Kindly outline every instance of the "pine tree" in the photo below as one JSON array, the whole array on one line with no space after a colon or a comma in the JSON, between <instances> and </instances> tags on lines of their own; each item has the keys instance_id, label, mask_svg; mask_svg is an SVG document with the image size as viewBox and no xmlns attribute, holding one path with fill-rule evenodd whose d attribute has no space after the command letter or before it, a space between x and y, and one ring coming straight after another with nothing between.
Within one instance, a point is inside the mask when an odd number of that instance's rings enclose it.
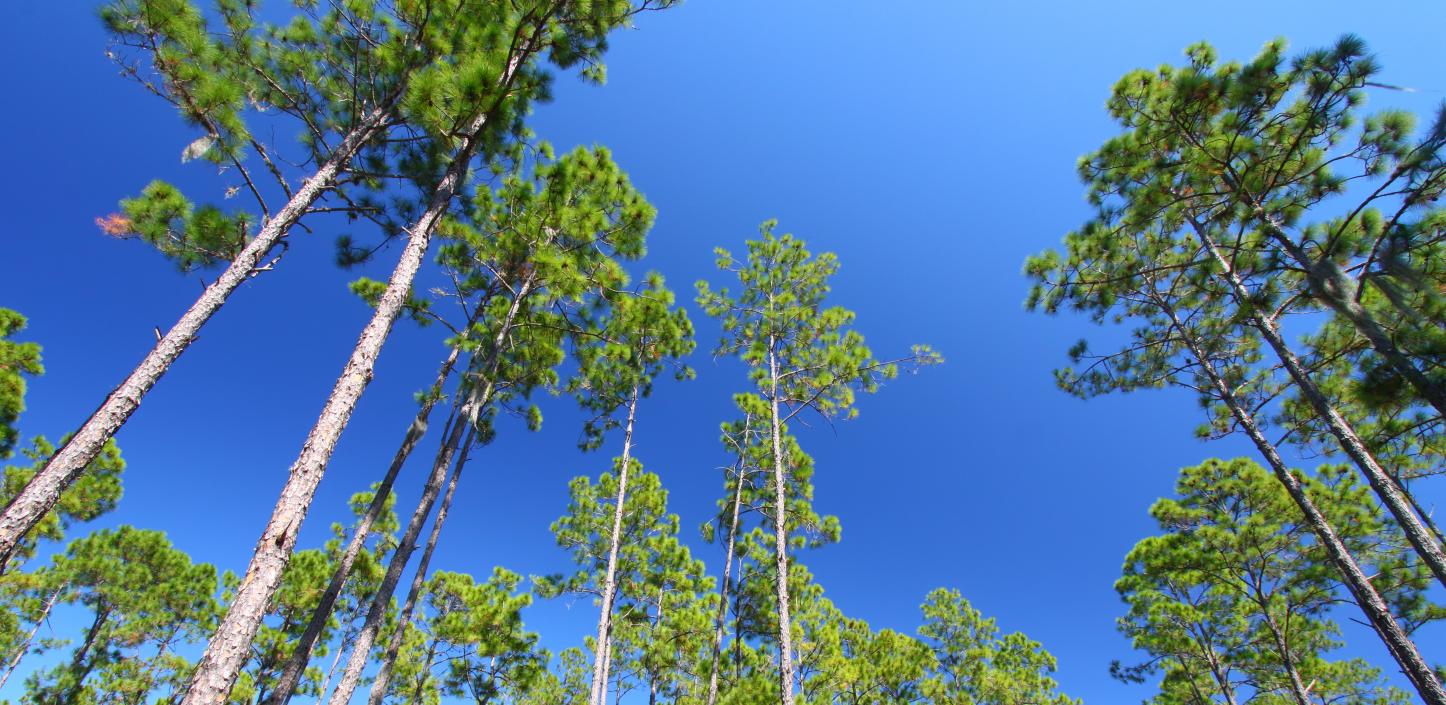
<instances>
[{"instance_id":1,"label":"pine tree","mask_svg":"<svg viewBox=\"0 0 1446 705\"><path fill-rule=\"evenodd\" d=\"M194 341L203 326L245 282L275 265L261 263L279 248L284 254L290 229L309 213L358 205L342 191L353 158L394 124L410 72L434 59L447 47L426 40L436 34L416 7L400 7L397 16L387 16L371 3L337 4L321 17L297 16L285 27L267 27L256 21L254 3L218 0L215 12L222 26L214 28L204 12L188 0L113 0L99 12L116 45L109 53L126 75L177 108L185 122L205 132L183 150L182 159L202 158L235 173L255 199L260 217L207 205L197 208L175 187L157 180L135 198L122 201L122 212L97 221L105 233L121 237L138 237L157 247L183 270L226 263L225 269L19 494L12 496L0 518L0 572L19 539L40 519L68 485L82 475L166 371ZM247 104L266 114L281 115L294 122L278 127L288 130L302 126L308 161L317 166L293 189L274 156L247 124ZM252 152L276 184L268 190L246 159ZM287 202L272 214L262 191L280 190ZM362 80L353 69L366 65L368 78ZM323 206L331 193L341 206ZM246 234L254 222L261 223L253 237Z\"/></svg>"},{"instance_id":2,"label":"pine tree","mask_svg":"<svg viewBox=\"0 0 1446 705\"><path fill-rule=\"evenodd\" d=\"M742 287L736 299L725 289L715 291L705 282L698 282L698 302L709 315L722 320L724 336L714 353L738 355L751 366L750 377L769 406L774 487L773 516L777 576L788 576L788 490L782 439L786 423L807 409L825 418L853 418L856 391L871 392L898 372L896 364L876 361L858 333L847 328L853 321L853 313L840 307L823 307L830 277L837 271L837 258L827 253L815 258L792 235L774 236L772 220L762 226L760 239L749 241L747 262L736 261L725 249L717 250L719 269L736 274ZM778 579L777 594L780 687L783 705L793 704L794 669L790 631L788 580ZM917 346L903 362L928 365L941 359L925 346Z\"/></svg>"},{"instance_id":3,"label":"pine tree","mask_svg":"<svg viewBox=\"0 0 1446 705\"><path fill-rule=\"evenodd\" d=\"M1049 676L1056 669L1056 660L1036 642L1019 632L1001 635L994 619L986 618L955 590L940 588L930 593L922 607L924 623L919 630L920 637L933 650L937 664L936 671L928 687L933 702L968 702L983 705L1011 705L1015 703L1047 703L1053 705L1078 705L1079 701L1058 693L1056 682Z\"/></svg>"},{"instance_id":4,"label":"pine tree","mask_svg":"<svg viewBox=\"0 0 1446 705\"><path fill-rule=\"evenodd\" d=\"M429 36L450 42L452 62L435 62L411 78L411 91L404 107L410 123L431 135L438 145L447 144L444 171L432 181L424 170L415 177L429 186L426 208L407 229L407 244L368 322L293 466L229 610L201 660L193 685L182 705L204 705L223 698L234 682L244 650L255 630L270 594L275 590L301 524L335 445L372 373L373 366L392 325L409 298L409 292L434 231L462 189L475 154L488 159L504 149L506 139L520 132L520 118L545 85L545 73L533 63L545 49L558 65L597 64L609 32L637 12L654 6L646 0L639 7L623 2L578 4L540 0L523 7L510 3L484 3L474 11L455 14L456 21Z\"/></svg>"},{"instance_id":5,"label":"pine tree","mask_svg":"<svg viewBox=\"0 0 1446 705\"><path fill-rule=\"evenodd\" d=\"M1189 215L1169 194L1131 176L1127 164L1144 171L1139 179L1149 179L1155 159L1141 159L1132 147L1138 139L1130 132L1081 161L1081 174L1089 185L1097 216L1065 239L1064 254L1052 250L1030 259L1025 270L1036 282L1027 305L1053 313L1063 305L1086 313L1097 323L1130 321L1129 342L1118 352L1095 355L1082 340L1069 354L1079 368L1059 371L1056 378L1062 387L1082 397L1175 385L1196 391L1209 411L1202 435L1217 436L1240 430L1250 439L1307 520L1371 624L1428 704L1446 702L1438 679L1349 550L1265 434L1270 407L1290 384L1301 384L1301 377L1279 378L1275 370L1262 364L1266 333L1279 323L1264 320L1265 309L1241 302L1237 280L1225 273L1211 239L1186 223ZM1120 83L1113 104L1118 112L1129 112L1134 98L1147 95L1160 84L1150 72L1135 72ZM1255 258L1242 251L1237 261Z\"/></svg>"},{"instance_id":6,"label":"pine tree","mask_svg":"<svg viewBox=\"0 0 1446 705\"><path fill-rule=\"evenodd\" d=\"M1165 533L1139 542L1126 560L1125 574L1116 585L1131 610L1120 622L1121 631L1152 658L1142 666L1114 669L1125 680L1139 680L1149 671L1164 672L1159 702L1211 700L1216 694L1227 702L1271 702L1287 697L1299 705L1321 702L1399 702L1405 696L1380 684L1380 672L1359 659L1331 662L1325 655L1340 645L1337 627L1327 614L1338 599L1337 575L1284 489L1262 468L1247 459L1212 461L1182 470L1176 489L1180 497L1158 501L1150 512ZM1431 580L1420 562L1401 561L1400 538L1344 467L1324 467L1306 485L1318 506L1325 507L1356 555L1369 557L1382 592L1401 594L1394 602L1415 603Z\"/></svg>"},{"instance_id":7,"label":"pine tree","mask_svg":"<svg viewBox=\"0 0 1446 705\"><path fill-rule=\"evenodd\" d=\"M92 620L68 661L28 678L23 702L39 705L98 702L102 693L118 702L141 703L151 691L161 687L173 690L182 685L190 663L176 652L177 647L196 641L208 632L216 619L216 570L208 564L194 564L159 532L123 527L113 530L103 530L76 541L54 561L55 580L66 586L62 601L82 604L89 610Z\"/></svg>"},{"instance_id":8,"label":"pine tree","mask_svg":"<svg viewBox=\"0 0 1446 705\"><path fill-rule=\"evenodd\" d=\"M1081 172L1090 183L1092 198L1108 207L1118 227L1151 231L1155 237L1199 244L1200 258L1189 265L1216 281L1245 325L1280 362L1285 376L1346 457L1361 471L1441 583L1446 584L1446 554L1404 495L1281 332L1284 319L1325 309L1349 321L1396 374L1400 374L1439 415L1446 413L1446 396L1357 301L1357 282L1346 275L1349 268L1370 272L1374 256L1390 238L1410 249L1409 239L1427 237L1407 221L1446 184L1446 164L1437 153L1446 142L1446 124L1435 126L1419 146L1407 142L1409 119L1390 112L1366 121L1350 143L1353 109L1375 68L1358 39L1347 35L1331 49L1302 53L1282 72L1284 44L1273 41L1248 65L1220 64L1208 44L1190 47L1188 66L1133 72L1118 83L1110 104L1111 113L1127 131L1082 161ZM1295 237L1285 231L1350 181L1391 173L1348 217L1302 227ZM1364 214L1378 207L1393 207L1392 217ZM1330 155L1337 144L1350 145L1344 154Z\"/></svg>"},{"instance_id":9,"label":"pine tree","mask_svg":"<svg viewBox=\"0 0 1446 705\"><path fill-rule=\"evenodd\" d=\"M611 427L623 425L623 450L615 465L615 496L611 502L613 515L610 529L606 533L608 544L599 595L600 606L590 701L599 705L605 701L607 681L605 647L610 642L614 609L619 596L619 556L624 538L623 522L628 501L630 475L639 467L632 455L636 414L640 401L650 394L656 376L672 367L677 378L691 377L693 372L679 361L694 349L691 323L682 309L673 309L675 295L664 286L661 276L650 272L642 290L602 298L600 309L587 312L598 320L576 326L574 336L578 341L573 352L580 370L569 384L585 408L594 414L584 434L584 447L600 444L602 435Z\"/></svg>"}]
</instances>

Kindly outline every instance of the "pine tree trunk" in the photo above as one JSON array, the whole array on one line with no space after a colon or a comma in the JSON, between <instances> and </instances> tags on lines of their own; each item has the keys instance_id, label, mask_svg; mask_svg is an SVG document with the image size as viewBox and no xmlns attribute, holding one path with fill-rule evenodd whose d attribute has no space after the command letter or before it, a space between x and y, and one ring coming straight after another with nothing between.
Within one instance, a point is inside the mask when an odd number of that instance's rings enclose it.
<instances>
[{"instance_id":1,"label":"pine tree trunk","mask_svg":"<svg viewBox=\"0 0 1446 705\"><path fill-rule=\"evenodd\" d=\"M346 705L358 685L397 585L420 537L422 528L441 494L454 453L461 447L464 432L471 426L465 414L459 411L449 435L442 443L417 505L400 542L393 554L381 583L369 606L365 621L355 640L352 652L336 688L328 702L332 705Z\"/></svg>"},{"instance_id":2,"label":"pine tree trunk","mask_svg":"<svg viewBox=\"0 0 1446 705\"><path fill-rule=\"evenodd\" d=\"M108 607L100 606L81 646L77 648L72 658L70 669L73 680L64 697L56 701L55 705L68 705L77 702L77 696L84 690L84 681L94 666L94 659L89 658L90 653L101 630L108 621L110 611Z\"/></svg>"},{"instance_id":3,"label":"pine tree trunk","mask_svg":"<svg viewBox=\"0 0 1446 705\"><path fill-rule=\"evenodd\" d=\"M434 383L416 416L409 426L399 447L366 512L357 524L326 589L322 595L303 634L285 665L274 689L265 702L269 705L283 705L289 701L304 672L316 643L326 626L374 523L382 515L396 479L408 458L427 430L430 414L460 354L460 348L454 347L443 364Z\"/></svg>"},{"instance_id":4,"label":"pine tree trunk","mask_svg":"<svg viewBox=\"0 0 1446 705\"><path fill-rule=\"evenodd\" d=\"M738 473L735 481L736 485L726 542L724 571L720 585L720 599L715 621L715 625L711 648L711 662L709 682L705 705L716 705L718 694L718 673L720 668L722 641L727 616L728 598L728 590L735 549L735 542L741 511L742 497L747 465L745 454L740 447ZM746 420L744 425L745 443L750 421Z\"/></svg>"},{"instance_id":5,"label":"pine tree trunk","mask_svg":"<svg viewBox=\"0 0 1446 705\"><path fill-rule=\"evenodd\" d=\"M475 429L478 414L490 403L495 389L495 375L500 362L501 352L521 308L531 293L535 274L530 273L519 286L515 297L493 340L493 347L479 373L484 375L482 388L472 386L461 403L453 426L439 449L421 499L398 546L394 552L380 587L373 599L340 681L329 702L333 705L346 705L357 686L389 603L419 537L422 527L434 504L454 455L461 445L463 429Z\"/></svg>"},{"instance_id":6,"label":"pine tree trunk","mask_svg":"<svg viewBox=\"0 0 1446 705\"><path fill-rule=\"evenodd\" d=\"M53 607L63 592L63 589L55 589L47 600L33 627L29 631L8 663L4 674L0 676L0 690L3 690L5 684L17 668L27 653L30 645L42 624L46 621Z\"/></svg>"},{"instance_id":7,"label":"pine tree trunk","mask_svg":"<svg viewBox=\"0 0 1446 705\"><path fill-rule=\"evenodd\" d=\"M453 471L426 544L413 577L406 599L399 614L397 629L393 632L373 683L368 701L369 705L380 705L385 697L394 666L405 636L406 625L409 623L419 601L426 582L430 562L446 519L462 472L467 462L476 434L475 425L469 424L467 436L458 452Z\"/></svg>"},{"instance_id":8,"label":"pine tree trunk","mask_svg":"<svg viewBox=\"0 0 1446 705\"><path fill-rule=\"evenodd\" d=\"M1446 705L1446 693L1432 668L1424 661L1413 642L1396 620L1389 607L1377 592L1326 518L1306 493L1298 478L1291 472L1272 443L1261 432L1252 414L1240 402L1231 388L1220 375L1198 341L1188 332L1172 309L1164 307L1178 333L1208 378L1216 393L1229 409L1236 421L1255 445L1291 498L1300 509L1310 527L1325 548L1330 559L1342 577L1348 589L1378 635L1427 705Z\"/></svg>"},{"instance_id":9,"label":"pine tree trunk","mask_svg":"<svg viewBox=\"0 0 1446 705\"><path fill-rule=\"evenodd\" d=\"M1412 385L1416 390L1441 416L1446 417L1446 391L1425 376L1394 343L1375 318L1357 299L1355 283L1335 261L1323 257L1319 262L1312 261L1306 252L1291 240L1280 225L1258 208L1269 232L1301 269L1307 272L1318 297L1342 318L1350 322L1355 329L1386 362Z\"/></svg>"},{"instance_id":10,"label":"pine tree trunk","mask_svg":"<svg viewBox=\"0 0 1446 705\"><path fill-rule=\"evenodd\" d=\"M1361 471L1372 488L1396 520L1412 545L1440 583L1446 586L1446 554L1418 518L1394 481L1381 467L1359 438L1349 423L1342 417L1315 383L1290 349L1274 323L1252 313L1247 323L1259 332L1275 353L1298 388L1319 417L1324 421L1344 452ZM1192 219L1198 237L1221 268L1219 275L1230 287L1238 306L1250 301L1249 293L1229 260L1200 226Z\"/></svg>"},{"instance_id":11,"label":"pine tree trunk","mask_svg":"<svg viewBox=\"0 0 1446 705\"><path fill-rule=\"evenodd\" d=\"M787 520L787 499L786 482L781 443L781 425L779 402L779 373L775 350L776 342L770 336L769 347L769 359L771 386L770 394L775 495L774 519L777 578L779 673L782 705L794 705L793 687L794 679L792 654L791 621L789 612Z\"/></svg>"},{"instance_id":12,"label":"pine tree trunk","mask_svg":"<svg viewBox=\"0 0 1446 705\"><path fill-rule=\"evenodd\" d=\"M1268 601L1264 601L1260 605L1270 632L1281 655L1282 663L1290 684L1292 694L1296 701L1297 705L1313 705L1310 701L1309 696L1294 659L1290 652L1288 644L1279 625L1273 616L1268 613Z\"/></svg>"},{"instance_id":13,"label":"pine tree trunk","mask_svg":"<svg viewBox=\"0 0 1446 705\"><path fill-rule=\"evenodd\" d=\"M344 634L341 641L338 645L337 652L334 657L331 665L318 689L317 698L317 705L321 705L324 702L332 680L341 664L342 659L349 651L349 647L352 642Z\"/></svg>"},{"instance_id":14,"label":"pine tree trunk","mask_svg":"<svg viewBox=\"0 0 1446 705\"><path fill-rule=\"evenodd\" d=\"M635 416L640 390L635 385L629 402L618 481L618 488L598 624L597 642L600 646L605 643L610 630L612 614L617 591L617 566L620 549L627 488L631 459L631 448ZM604 705L606 682L603 649L598 649L595 654L593 674L589 704Z\"/></svg>"},{"instance_id":15,"label":"pine tree trunk","mask_svg":"<svg viewBox=\"0 0 1446 705\"><path fill-rule=\"evenodd\" d=\"M653 631L649 641L657 643L657 634L664 616L664 606L666 591L666 583L659 587L657 610L652 627ZM658 687L658 673L656 668L649 668L649 705L657 705Z\"/></svg>"},{"instance_id":16,"label":"pine tree trunk","mask_svg":"<svg viewBox=\"0 0 1446 705\"><path fill-rule=\"evenodd\" d=\"M6 506L0 517L0 574L6 569L21 538L29 532L57 502L61 493L97 458L106 442L123 426L145 396L198 335L202 327L243 283L256 274L261 260L286 237L289 230L332 185L339 172L344 169L356 152L382 129L392 110L382 107L367 115L346 135L326 162L298 188L289 201L269 220L220 275L156 344L139 364Z\"/></svg>"},{"instance_id":17,"label":"pine tree trunk","mask_svg":"<svg viewBox=\"0 0 1446 705\"><path fill-rule=\"evenodd\" d=\"M408 295L437 223L443 218L466 177L471 159L481 140L480 133L490 115L478 115L466 131L466 137L441 180L435 185L428 207L410 229L407 244L375 310L289 474L288 479L232 603L199 662L182 705L217 705L227 699L270 599L279 586L282 573L290 558L299 529L340 435L371 376L377 356ZM520 57L509 65L508 75L515 73Z\"/></svg>"}]
</instances>

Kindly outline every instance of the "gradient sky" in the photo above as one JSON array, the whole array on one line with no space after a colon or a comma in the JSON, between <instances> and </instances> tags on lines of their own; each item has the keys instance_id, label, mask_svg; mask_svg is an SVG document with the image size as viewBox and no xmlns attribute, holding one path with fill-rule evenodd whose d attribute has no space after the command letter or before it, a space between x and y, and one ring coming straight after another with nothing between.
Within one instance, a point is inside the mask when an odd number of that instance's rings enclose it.
<instances>
[{"instance_id":1,"label":"gradient sky","mask_svg":"<svg viewBox=\"0 0 1446 705\"><path fill-rule=\"evenodd\" d=\"M1116 131L1101 107L1114 80L1133 68L1179 61L1188 43L1210 40L1225 58L1248 59L1266 40L1282 35L1297 49L1328 43L1344 31L1362 34L1384 63L1383 82L1419 88L1418 93L1373 93L1371 106L1396 105L1424 112L1446 97L1445 4L1420 2L1015 3L690 0L615 37L605 88L559 79L555 103L539 108L531 124L559 148L605 144L660 212L646 261L691 303L693 281L712 277L712 247L740 250L765 218L842 259L832 301L858 311L858 327L881 356L927 341L945 353L947 365L899 380L862 402L858 421L803 431L802 444L817 459L817 507L842 518L843 542L803 556L840 609L875 626L914 631L923 595L936 586L955 587L1007 631L1022 630L1058 656L1061 690L1091 703L1138 702L1150 691L1110 680L1108 663L1132 656L1113 624L1123 608L1112 587L1127 549L1154 530L1146 508L1172 488L1175 470L1208 457L1248 453L1239 440L1204 445L1191 436L1201 413L1184 392L1159 392L1081 402L1056 391L1050 373L1088 323L1023 312L1022 259L1054 244L1087 216L1074 161ZM165 106L116 74L89 0L11 3L0 36L10 99L0 118L6 205L0 240L0 302L31 317L24 339L42 343L47 374L33 382L21 432L57 437L78 425L198 294L202 285L139 243L108 240L91 222L154 178L174 180L211 199L223 188L208 167L177 159L194 134ZM344 287L354 275L331 266L336 223L319 222L313 235L298 233L282 266L245 286L146 400L118 438L128 462L125 500L96 526L124 523L163 530L195 559L243 570L285 474L369 312ZM547 527L566 508L568 478L603 471L617 444L590 456L575 450L579 418L564 398L544 400L545 429L535 435L508 425L496 444L475 454L432 567L486 575L495 564L530 575L568 568ZM747 383L739 366L707 355L718 329L689 303L699 328L698 381L663 384L639 411L637 455L666 483L690 541L716 574L721 550L701 544L695 530L720 494L718 424L733 413L728 397ZM351 494L380 476L415 408L409 395L429 380L443 352L438 331L399 324L319 492L300 545L319 545ZM589 603L558 601L531 608L526 620L553 650L580 643L597 618ZM1446 631L1421 635L1427 659L1446 662ZM1369 635L1351 627L1347 637L1376 664L1387 660ZM399 508L415 502L419 462L403 476ZM365 273L384 278L399 250L392 247ZM19 695L17 678L0 697Z\"/></svg>"}]
</instances>

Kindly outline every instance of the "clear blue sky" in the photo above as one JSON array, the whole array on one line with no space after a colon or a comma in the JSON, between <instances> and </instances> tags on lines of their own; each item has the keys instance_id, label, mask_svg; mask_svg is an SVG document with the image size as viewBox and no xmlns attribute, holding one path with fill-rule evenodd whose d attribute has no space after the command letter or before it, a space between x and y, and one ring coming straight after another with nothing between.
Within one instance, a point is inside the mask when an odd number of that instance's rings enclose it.
<instances>
[{"instance_id":1,"label":"clear blue sky","mask_svg":"<svg viewBox=\"0 0 1446 705\"><path fill-rule=\"evenodd\" d=\"M692 0L616 38L603 89L560 80L555 103L538 110L532 125L558 147L605 144L660 211L646 265L662 271L688 301L696 278L713 277L711 248L739 249L766 217L842 260L834 301L858 310L858 326L882 356L927 341L943 351L949 362L863 400L859 420L802 434L817 463L818 507L843 519L843 542L803 557L844 613L911 632L924 594L934 586L954 586L1007 630L1023 630L1058 656L1063 691L1097 704L1144 699L1148 689L1111 682L1106 666L1131 654L1112 624L1122 608L1111 586L1129 546L1153 530L1145 510L1172 486L1175 469L1210 456L1246 453L1242 443L1202 444L1191 437L1200 413L1184 393L1163 392L1079 402L1055 390L1050 373L1086 322L1024 313L1023 257L1052 245L1087 215L1074 163L1115 131L1101 107L1113 81L1131 68L1178 61L1187 44L1209 39L1225 57L1246 59L1271 37L1285 36L1296 49L1327 43L1344 31L1362 34L1385 64L1384 82L1421 89L1372 99L1423 111L1446 96L1445 4L1422 2L1014 3ZM206 167L178 162L181 150L194 136L167 107L116 75L88 0L11 4L0 36L9 95L0 126L7 208L0 243L0 302L31 317L26 339L43 343L47 375L33 383L22 432L57 437L77 425L192 300L202 287L140 244L104 238L91 222L157 176L220 192ZM242 570L298 447L369 312L343 286L351 276L331 266L334 226L322 222L313 237L298 233L282 267L245 286L155 390L118 437L129 463L123 504L101 522L163 529L196 559ZM565 508L567 479L602 470L615 447L587 456L574 449L579 420L567 399L547 400L542 433L507 427L497 443L475 455L433 567L486 574L494 564L532 575L567 566L547 527ZM662 476L692 541L716 572L719 554L695 538L719 491L717 429L745 381L737 367L699 352L697 382L664 384L639 413L638 455ZM437 332L403 324L394 335L317 497L300 545L318 545L348 496L380 475L414 410L409 394L429 380L442 351ZM596 618L591 605L556 602L531 609L526 620L555 649L579 643ZM1420 644L1430 660L1446 661L1446 638L1432 632ZM703 350L716 339L716 328L694 309ZM1377 664L1386 660L1367 634L1349 634ZM406 474L398 507L411 507L418 473ZM389 270L396 248L382 254L372 277Z\"/></svg>"}]
</instances>

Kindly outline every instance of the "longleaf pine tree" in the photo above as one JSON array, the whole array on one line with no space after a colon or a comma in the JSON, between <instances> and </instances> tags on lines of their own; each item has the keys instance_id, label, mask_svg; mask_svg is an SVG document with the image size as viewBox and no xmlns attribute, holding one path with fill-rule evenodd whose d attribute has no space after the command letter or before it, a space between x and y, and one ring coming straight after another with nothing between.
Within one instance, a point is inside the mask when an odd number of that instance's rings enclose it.
<instances>
[{"instance_id":1,"label":"longleaf pine tree","mask_svg":"<svg viewBox=\"0 0 1446 705\"><path fill-rule=\"evenodd\" d=\"M801 240L789 235L774 235L775 221L763 224L759 239L749 241L747 261L739 261L724 249L717 250L717 267L738 277L740 288L735 296L725 288L715 290L705 282L698 282L698 302L708 314L721 320L724 333L715 353L737 355L750 367L750 379L768 405L768 421L772 443L774 549L776 562L779 664L779 680L783 705L794 703L794 670L788 586L788 485L782 438L786 424L801 413L812 412L826 418L851 418L858 413L854 406L856 392L873 392L885 380L897 375L897 362L876 361L859 333L850 329L855 314L841 307L825 307L829 279L838 269L837 259L829 252L814 258ZM927 346L918 346L902 362L918 365L941 361Z\"/></svg>"},{"instance_id":2,"label":"longleaf pine tree","mask_svg":"<svg viewBox=\"0 0 1446 705\"><path fill-rule=\"evenodd\" d=\"M523 4L485 3L450 16L458 20L433 33L449 42L454 53L450 62L434 62L411 79L403 110L410 123L432 136L433 154L445 154L441 174L415 173L427 196L425 209L407 228L404 250L328 399L302 446L232 603L200 663L183 705L200 705L225 698L235 680L243 655L271 593L275 590L303 520L337 442L371 376L374 364L395 320L404 307L434 231L461 192L476 154L487 160L505 148L507 138L517 134L528 106L545 88L547 74L535 64L546 53L558 65L597 69L609 32L639 12L659 6L647 0L638 5L622 2L586 3L540 0Z\"/></svg>"},{"instance_id":3,"label":"longleaf pine tree","mask_svg":"<svg viewBox=\"0 0 1446 705\"><path fill-rule=\"evenodd\" d=\"M299 15L282 27L269 27L255 18L255 3L220 0L210 14L188 0L116 0L102 7L100 15L115 44L109 53L123 73L177 108L185 122L203 133L183 151L182 160L203 159L237 175L227 194L243 189L253 197L259 215L194 204L176 188L162 181L152 182L138 197L122 201L122 212L97 221L103 231L114 236L142 238L186 270L225 264L223 270L138 364L0 514L0 560L90 464L174 362L195 341L202 327L244 283L272 267L288 247L287 234L308 214L358 205L344 195L334 200L355 157L394 126L410 74L449 48L435 41L434 21L414 2L397 3L396 14L383 13L378 2L336 4L322 17ZM284 117L266 127L301 131L307 159L281 156L262 142L247 121L258 113ZM311 172L287 175L281 167L289 158L313 164ZM286 201L272 213L267 196L279 193ZM367 66L363 81L353 69Z\"/></svg>"},{"instance_id":4,"label":"longleaf pine tree","mask_svg":"<svg viewBox=\"0 0 1446 705\"><path fill-rule=\"evenodd\" d=\"M1191 68L1133 72L1117 85L1110 110L1130 129L1081 161L1080 174L1088 185L1096 216L1065 238L1064 252L1049 251L1028 260L1026 271L1036 282L1027 305L1053 313L1063 306L1084 312L1099 324L1131 322L1127 341L1119 351L1096 355L1083 340L1069 352L1077 366L1057 373L1060 386L1081 396L1181 385L1198 393L1208 413L1204 435L1217 436L1239 431L1250 439L1311 526L1358 605L1417 690L1429 704L1446 702L1440 681L1329 520L1266 434L1275 409L1291 387L1316 397L1312 411L1331 426L1340 445L1400 523L1408 539L1439 578L1432 555L1441 553L1397 487L1355 438L1348 424L1328 402L1281 337L1281 318L1294 312L1301 297L1287 294L1280 276L1266 276L1275 260L1247 241L1254 229L1227 229L1229 208L1209 215L1182 193L1171 150L1186 140L1134 129L1139 124L1168 125L1171 120L1154 121L1153 112L1196 94L1176 88L1198 84L1202 95L1209 95L1212 80L1233 83L1236 97L1249 96L1257 79L1277 64L1279 47L1273 44L1250 66L1225 65L1214 71L1213 51L1202 45L1191 48ZM1273 354L1287 373L1265 363L1265 354Z\"/></svg>"}]
</instances>

